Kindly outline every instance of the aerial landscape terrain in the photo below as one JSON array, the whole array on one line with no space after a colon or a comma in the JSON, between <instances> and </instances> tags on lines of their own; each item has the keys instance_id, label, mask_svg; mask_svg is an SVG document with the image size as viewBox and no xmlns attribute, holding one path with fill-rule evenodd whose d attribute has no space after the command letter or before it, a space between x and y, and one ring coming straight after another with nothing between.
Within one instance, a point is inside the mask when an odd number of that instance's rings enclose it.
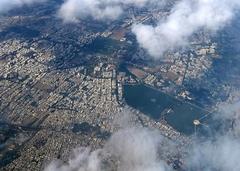
<instances>
[{"instance_id":1,"label":"aerial landscape terrain","mask_svg":"<svg viewBox=\"0 0 240 171\"><path fill-rule=\"evenodd\" d=\"M240 171L240 101L240 0L234 0L0 0L0 171Z\"/></svg>"}]
</instances>

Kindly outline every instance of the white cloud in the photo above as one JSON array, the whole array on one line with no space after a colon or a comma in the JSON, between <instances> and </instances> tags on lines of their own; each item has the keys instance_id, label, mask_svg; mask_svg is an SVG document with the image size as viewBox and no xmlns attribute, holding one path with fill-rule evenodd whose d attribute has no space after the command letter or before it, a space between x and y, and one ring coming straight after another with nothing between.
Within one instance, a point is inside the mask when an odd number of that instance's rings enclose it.
<instances>
[{"instance_id":1,"label":"white cloud","mask_svg":"<svg viewBox=\"0 0 240 171\"><path fill-rule=\"evenodd\" d=\"M106 143L103 148L92 151L88 148L81 148L75 149L71 158L65 163L58 161L54 161L44 169L47 171L104 171L109 169L109 165L104 165L109 158L119 161L117 163L117 171L173 171L159 156L169 154L176 150L175 144L171 141L161 136L160 132L157 130L151 130L147 128L129 126L130 124L128 114L132 115L128 111L124 111L128 113L122 118L116 118L120 119L116 125L123 123L120 130L113 134L109 140ZM222 122L225 129L229 124L229 120L235 120L235 124L233 128L225 130L205 139L197 139L190 146L186 146L184 158L184 170L224 171L228 170L235 171L240 171L240 164L238 161L240 157L240 112L239 101L235 102L229 102L225 104L220 104L219 111L220 109L220 113L215 119L216 122Z\"/></svg>"},{"instance_id":2,"label":"white cloud","mask_svg":"<svg viewBox=\"0 0 240 171\"><path fill-rule=\"evenodd\" d=\"M126 5L133 5L138 7L142 7L148 4L155 3L158 1L156 0L66 0L62 5L58 12L58 15L66 22L75 22L82 18L89 17L89 16L97 20L101 20L108 19L113 20L118 18L123 12L123 7Z\"/></svg>"},{"instance_id":3,"label":"white cloud","mask_svg":"<svg viewBox=\"0 0 240 171\"><path fill-rule=\"evenodd\" d=\"M231 102L219 105L219 110L220 110L219 114L215 116L214 121L218 123L222 123L223 128L223 132L219 131L214 137L215 138L210 138L201 142L198 141L194 143L192 148L189 150L190 154L186 160L189 170L193 169L194 170L214 171L216 170L221 171L225 171L229 170L234 171L240 171L240 164L238 160L240 156L240 104L239 100L234 102Z\"/></svg>"},{"instance_id":4,"label":"white cloud","mask_svg":"<svg viewBox=\"0 0 240 171\"><path fill-rule=\"evenodd\" d=\"M158 58L162 56L164 52L173 49L183 46L188 45L188 40L191 35L200 29L207 29L210 31L217 31L223 27L234 17L236 11L240 6L240 0L182 0L176 4L171 11L170 15L163 21L159 23L156 27L148 25L134 25L132 31L136 36L139 43L141 47L145 48L153 57Z\"/></svg>"},{"instance_id":5,"label":"white cloud","mask_svg":"<svg viewBox=\"0 0 240 171\"><path fill-rule=\"evenodd\" d=\"M30 4L37 3L45 1L46 0L0 0L0 14L5 13L14 8L20 7L24 5L28 5Z\"/></svg>"},{"instance_id":6,"label":"white cloud","mask_svg":"<svg viewBox=\"0 0 240 171\"><path fill-rule=\"evenodd\" d=\"M238 139L231 137L224 136L220 136L217 140L213 142L209 141L205 141L201 143L195 144L194 148L191 150L191 154L187 160L186 158L186 160L189 170L196 170L213 171L217 170L218 171L225 171L229 170L234 171L239 171L240 169L240 162L239 164L238 159L240 156L240 148L239 139Z\"/></svg>"},{"instance_id":7,"label":"white cloud","mask_svg":"<svg viewBox=\"0 0 240 171\"><path fill-rule=\"evenodd\" d=\"M132 128L130 129L124 129L114 134L106 145L107 150L114 156L115 156L119 159L120 163L118 167L118 171L164 171L169 170L168 166L164 162L159 159L159 148L160 144L163 140L163 138L159 132L151 130L144 128Z\"/></svg>"},{"instance_id":8,"label":"white cloud","mask_svg":"<svg viewBox=\"0 0 240 171\"><path fill-rule=\"evenodd\" d=\"M112 159L116 162L117 166L113 165L116 171L170 171L169 167L159 156L159 152L165 153L166 149L164 145L160 148L160 144L166 141L169 141L168 147L174 148L174 144L168 140L162 136L158 130L154 130L140 127L136 126L134 120L135 116L126 108L122 113L117 113L112 126L120 130L116 131L105 144L103 148L92 151L88 148L79 148L74 150L72 156L67 163L64 164L60 161L53 161L46 167L44 171L76 171L74 170L83 171L102 171L111 170L109 165L104 165L108 159Z\"/></svg>"},{"instance_id":9,"label":"white cloud","mask_svg":"<svg viewBox=\"0 0 240 171\"><path fill-rule=\"evenodd\" d=\"M113 134L113 135L108 141L103 148L91 152L89 148L82 148L76 149L73 153L73 157L68 160L67 164L64 164L59 161L54 161L48 165L45 169L45 171L76 171L74 170L83 171L104 171L111 166L104 166L103 161L105 161L106 156L110 156L118 160L117 171L166 171L170 170L166 163L160 160L158 156L158 148L163 138L159 132L150 130L145 128L126 128L128 129L123 129Z\"/></svg>"},{"instance_id":10,"label":"white cloud","mask_svg":"<svg viewBox=\"0 0 240 171\"><path fill-rule=\"evenodd\" d=\"M69 159L68 164L64 164L60 161L58 160L54 161L49 165L45 169L45 171L76 171L74 170L83 171L101 171L101 160L99 157L100 150L97 150L93 152L91 152L89 148L79 148L74 150L71 158Z\"/></svg>"},{"instance_id":11,"label":"white cloud","mask_svg":"<svg viewBox=\"0 0 240 171\"><path fill-rule=\"evenodd\" d=\"M213 32L217 31L222 28L234 17L236 10L240 8L240 0L180 0L175 4L168 17L163 21L159 22L157 26L145 25L139 24L133 26L132 31L136 35L139 45L147 50L152 57L159 58L167 51L188 45L189 39L194 33L201 29L206 29ZM137 7L160 5L164 4L165 0L157 1L159 0L66 0L62 5L57 14L66 22L75 22L82 18L91 17L97 20L102 20L107 19L113 20L118 18L124 11L124 7L128 5L133 5Z\"/></svg>"}]
</instances>

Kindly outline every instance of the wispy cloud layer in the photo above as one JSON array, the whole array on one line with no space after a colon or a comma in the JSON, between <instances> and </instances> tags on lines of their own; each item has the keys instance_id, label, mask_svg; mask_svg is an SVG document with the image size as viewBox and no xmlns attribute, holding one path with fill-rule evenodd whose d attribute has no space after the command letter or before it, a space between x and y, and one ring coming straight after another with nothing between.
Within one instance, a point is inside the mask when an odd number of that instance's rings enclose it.
<instances>
[{"instance_id":1,"label":"wispy cloud layer","mask_svg":"<svg viewBox=\"0 0 240 171\"><path fill-rule=\"evenodd\" d=\"M103 148L90 152L90 148L79 148L74 151L73 158L69 159L68 164L62 164L61 162L57 161L52 162L44 171L73 171L77 170L82 171L100 171L111 170L109 165L104 165L104 161L107 155L116 159L117 159L117 171L168 171L169 169L165 162L161 161L158 156L158 149L159 145L163 139L159 132L150 130L145 128L130 128L126 129L123 129L115 133L106 144Z\"/></svg>"},{"instance_id":2,"label":"wispy cloud layer","mask_svg":"<svg viewBox=\"0 0 240 171\"><path fill-rule=\"evenodd\" d=\"M170 15L166 19L166 20L159 23L156 27L148 25L134 25L132 31L136 36L139 43L141 47L145 48L153 57L158 58L162 56L164 52L173 49L183 46L188 44L189 39L192 34L196 32L200 29L206 29L213 32L217 31L222 28L234 17L235 13L240 7L240 1L236 0L182 0L176 4L171 11Z\"/></svg>"},{"instance_id":3,"label":"wispy cloud layer","mask_svg":"<svg viewBox=\"0 0 240 171\"><path fill-rule=\"evenodd\" d=\"M123 10L124 6L129 5L133 5L138 7L142 7L146 5L155 3L158 1L156 0L66 0L64 4L61 7L58 12L59 16L66 22L75 22L82 18L89 17L91 17L97 20L101 20L108 19L113 20L118 18L123 12Z\"/></svg>"},{"instance_id":4,"label":"wispy cloud layer","mask_svg":"<svg viewBox=\"0 0 240 171\"><path fill-rule=\"evenodd\" d=\"M159 22L157 26L137 24L133 26L132 31L136 36L140 46L146 49L150 55L158 59L158 58L162 57L163 53L170 50L188 45L190 36L201 29L206 29L213 32L217 31L222 28L235 16L235 12L240 8L240 0L179 0L173 7L168 17L164 20ZM82 18L91 17L97 20L103 20L107 19L113 20L118 18L123 12L124 6L131 5L138 7L158 5L164 4L164 0L160 1L154 0L66 0L59 10L58 15L66 22L75 22Z\"/></svg>"},{"instance_id":5,"label":"wispy cloud layer","mask_svg":"<svg viewBox=\"0 0 240 171\"><path fill-rule=\"evenodd\" d=\"M5 13L14 8L21 7L21 6L30 4L42 2L47 0L0 0L0 14L1 14Z\"/></svg>"},{"instance_id":6,"label":"wispy cloud layer","mask_svg":"<svg viewBox=\"0 0 240 171\"><path fill-rule=\"evenodd\" d=\"M45 171L73 171L77 170L82 171L105 171L109 170L124 171L171 171L168 165L159 157L159 153L164 153L166 150L165 146L161 146L159 145L166 141L169 141L168 146L166 147L171 147L171 149L174 149L174 144L165 138L161 135L159 131L146 128L139 127L133 124L134 117L132 113L127 109L116 115L112 127L120 129L116 132L115 132L105 144L103 148L92 151L87 147L85 148L81 147L73 151L73 156L68 162L64 164L60 161L54 161L48 165L45 169ZM115 161L109 163L105 161Z\"/></svg>"},{"instance_id":7,"label":"wispy cloud layer","mask_svg":"<svg viewBox=\"0 0 240 171\"><path fill-rule=\"evenodd\" d=\"M76 170L83 171L103 171L110 169L108 164L106 166L106 159L113 158L116 162L115 168L119 171L172 171L174 170L163 161L159 156L170 154L169 149L175 152L176 146L173 142L161 136L160 132L157 130L151 130L147 128L135 127L129 127L121 129L112 135L112 137L108 140L103 148L92 151L88 148L78 148L73 152L73 156L66 164L59 161L54 161L44 169L47 171L72 171ZM187 146L184 151L188 153L184 158L184 162L183 166L185 170L224 171L228 170L235 171L240 171L240 164L238 161L240 157L240 112L239 101L226 104L221 104L219 107L219 115L216 115L215 121L223 123L224 130L215 134L213 137L209 137L205 139L198 139L193 142L191 146ZM229 127L229 123L233 122L233 125ZM122 120L126 121L126 117Z\"/></svg>"},{"instance_id":8,"label":"wispy cloud layer","mask_svg":"<svg viewBox=\"0 0 240 171\"><path fill-rule=\"evenodd\" d=\"M218 171L228 171L226 170L236 171L240 170L240 163L237 161L240 156L240 104L239 100L237 101L218 105L220 110L219 114L215 116L215 122L219 122L222 123L223 130L215 134L213 138L209 138L206 140L200 142L198 141L194 143L192 148L189 151L189 155L187 159L186 158L188 168L191 170L196 170L213 171L217 170Z\"/></svg>"}]
</instances>

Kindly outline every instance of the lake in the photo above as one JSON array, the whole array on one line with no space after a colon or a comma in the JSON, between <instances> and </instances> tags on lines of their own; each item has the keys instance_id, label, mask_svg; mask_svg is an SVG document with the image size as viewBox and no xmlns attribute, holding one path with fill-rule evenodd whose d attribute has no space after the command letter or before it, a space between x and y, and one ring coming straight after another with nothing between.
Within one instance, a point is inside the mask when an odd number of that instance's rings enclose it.
<instances>
[{"instance_id":1,"label":"lake","mask_svg":"<svg viewBox=\"0 0 240 171\"><path fill-rule=\"evenodd\" d=\"M202 109L196 106L186 102L177 99L169 95L154 89L141 84L142 85L124 85L124 97L127 104L132 107L138 109L138 110L156 120L158 120L163 117L168 123L170 125L178 131L187 135L190 135L194 133L194 128L193 121L200 118L205 116L208 113Z\"/></svg>"}]
</instances>

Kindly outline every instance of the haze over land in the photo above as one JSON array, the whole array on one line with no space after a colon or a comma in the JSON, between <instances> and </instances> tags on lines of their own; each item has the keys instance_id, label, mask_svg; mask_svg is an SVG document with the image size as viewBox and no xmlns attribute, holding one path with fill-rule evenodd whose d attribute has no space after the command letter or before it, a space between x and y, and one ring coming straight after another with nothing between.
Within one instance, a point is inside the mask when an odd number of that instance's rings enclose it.
<instances>
[{"instance_id":1,"label":"haze over land","mask_svg":"<svg viewBox=\"0 0 240 171\"><path fill-rule=\"evenodd\" d=\"M12 1L8 0L1 0L0 3L0 14L3 14L7 12L12 9L24 6L25 5L30 5L34 3L40 3L45 1L47 0L10 0Z\"/></svg>"}]
</instances>

